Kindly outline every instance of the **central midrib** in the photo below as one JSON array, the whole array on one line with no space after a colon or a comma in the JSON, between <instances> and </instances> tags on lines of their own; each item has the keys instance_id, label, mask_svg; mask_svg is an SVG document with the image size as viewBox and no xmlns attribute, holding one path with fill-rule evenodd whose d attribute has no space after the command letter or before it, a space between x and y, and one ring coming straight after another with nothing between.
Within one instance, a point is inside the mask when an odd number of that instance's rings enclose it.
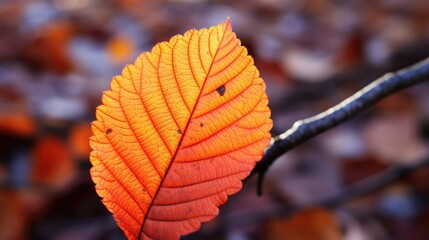
<instances>
[{"instance_id":1,"label":"central midrib","mask_svg":"<svg viewBox=\"0 0 429 240\"><path fill-rule=\"evenodd\" d=\"M147 217L159 192L163 185L164 181L166 178L179 150L183 140L185 138L191 119L193 118L194 112L197 106L201 96L203 90L207 81L210 76L210 73L216 58L222 42L223 42L226 32L229 27L230 23L228 18L222 37L219 42L219 45L214 55L206 76L204 80L195 104L193 108L189 118L186 124L181 138L180 139L176 149L169 164L157 190L149 206L140 229L139 236L139 240L141 240L143 231ZM210 39L210 32L209 34L209 41Z\"/></svg>"}]
</instances>

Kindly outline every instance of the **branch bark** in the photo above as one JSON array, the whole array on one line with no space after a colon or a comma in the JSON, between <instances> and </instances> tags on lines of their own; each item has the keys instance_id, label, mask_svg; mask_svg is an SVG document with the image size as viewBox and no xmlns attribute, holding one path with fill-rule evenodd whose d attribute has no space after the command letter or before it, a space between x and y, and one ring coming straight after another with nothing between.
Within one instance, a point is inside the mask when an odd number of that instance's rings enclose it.
<instances>
[{"instance_id":1,"label":"branch bark","mask_svg":"<svg viewBox=\"0 0 429 240\"><path fill-rule=\"evenodd\" d=\"M425 81L429 80L429 57L409 67L403 69L396 72L388 73L376 80L337 105L323 112L312 117L295 122L291 128L285 132L273 138L262 159L257 164L248 177L258 174L258 187L257 189L258 195L262 195L262 183L265 174L273 162L279 157L295 147L303 143L325 131L334 127L357 115L364 110L378 102L385 97L405 88L412 86Z\"/></svg>"}]
</instances>

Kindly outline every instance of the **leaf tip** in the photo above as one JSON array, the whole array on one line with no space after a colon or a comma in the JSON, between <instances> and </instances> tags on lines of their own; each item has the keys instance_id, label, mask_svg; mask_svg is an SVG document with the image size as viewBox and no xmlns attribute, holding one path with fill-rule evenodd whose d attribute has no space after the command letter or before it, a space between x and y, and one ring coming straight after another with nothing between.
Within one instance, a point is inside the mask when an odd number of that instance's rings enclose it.
<instances>
[{"instance_id":1,"label":"leaf tip","mask_svg":"<svg viewBox=\"0 0 429 240\"><path fill-rule=\"evenodd\" d=\"M226 20L225 19L224 24L226 28L230 28L231 26L231 20L229 16L228 16Z\"/></svg>"},{"instance_id":2,"label":"leaf tip","mask_svg":"<svg viewBox=\"0 0 429 240\"><path fill-rule=\"evenodd\" d=\"M229 15L225 21L226 24L229 25L231 20L230 19Z\"/></svg>"}]
</instances>

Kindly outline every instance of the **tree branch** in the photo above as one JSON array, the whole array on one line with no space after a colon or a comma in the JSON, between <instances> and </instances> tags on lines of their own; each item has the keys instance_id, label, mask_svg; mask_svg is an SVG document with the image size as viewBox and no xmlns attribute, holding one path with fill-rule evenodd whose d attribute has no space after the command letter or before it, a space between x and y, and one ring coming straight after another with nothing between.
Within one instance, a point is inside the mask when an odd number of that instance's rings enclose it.
<instances>
[{"instance_id":1,"label":"tree branch","mask_svg":"<svg viewBox=\"0 0 429 240\"><path fill-rule=\"evenodd\" d=\"M265 173L271 165L276 159L290 150L323 132L338 125L355 116L367 108L373 105L385 97L393 93L413 85L429 80L429 57L420 62L396 72L386 74L365 87L337 105L315 116L295 122L291 128L285 132L273 138L269 147L266 151L262 160L258 162L249 177L259 173L257 195L262 195L262 184Z\"/></svg>"},{"instance_id":2,"label":"tree branch","mask_svg":"<svg viewBox=\"0 0 429 240\"><path fill-rule=\"evenodd\" d=\"M393 166L383 171L346 188L339 194L331 198L324 200L316 205L329 208L333 208L343 204L353 199L358 197L363 196L369 193L382 188L390 184L395 181L407 176L422 168L429 167L429 156L427 156L422 159L411 164Z\"/></svg>"}]
</instances>

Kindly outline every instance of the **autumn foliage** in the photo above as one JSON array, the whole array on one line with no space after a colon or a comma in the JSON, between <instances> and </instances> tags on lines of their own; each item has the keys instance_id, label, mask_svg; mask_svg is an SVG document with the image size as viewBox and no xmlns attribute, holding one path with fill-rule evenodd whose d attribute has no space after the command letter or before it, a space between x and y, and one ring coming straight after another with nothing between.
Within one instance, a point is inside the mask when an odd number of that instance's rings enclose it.
<instances>
[{"instance_id":1,"label":"autumn foliage","mask_svg":"<svg viewBox=\"0 0 429 240\"><path fill-rule=\"evenodd\" d=\"M97 191L106 207L112 212L118 224L129 239L174 239L197 230L202 222L209 221L218 214L218 206L224 203L228 196L240 190L242 185L241 180L247 176L269 143L272 124L264 83L245 47L241 46L232 30L229 19L222 24L206 29L189 31L182 35L174 36L170 41L157 44L151 51L141 54L134 63L125 67L121 75L113 78L110 90L103 94L103 104L96 109L96 120L92 125L93 136L89 139L92 150L90 158L92 164L91 175Z\"/></svg>"}]
</instances>

